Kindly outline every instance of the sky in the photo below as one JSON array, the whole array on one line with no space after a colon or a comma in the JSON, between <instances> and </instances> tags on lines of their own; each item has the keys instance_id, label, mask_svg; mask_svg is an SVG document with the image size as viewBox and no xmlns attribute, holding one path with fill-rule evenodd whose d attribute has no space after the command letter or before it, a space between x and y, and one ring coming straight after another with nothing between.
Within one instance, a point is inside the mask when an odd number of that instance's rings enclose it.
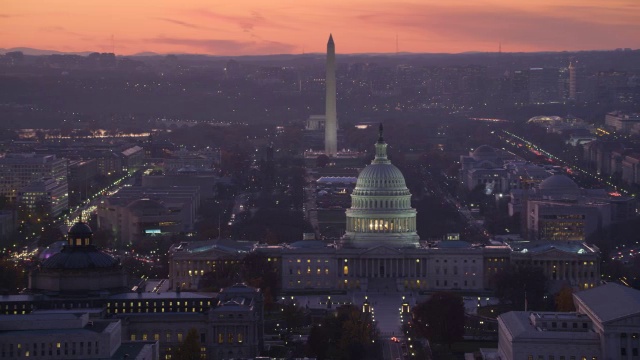
<instances>
[{"instance_id":1,"label":"sky","mask_svg":"<svg viewBox=\"0 0 640 360\"><path fill-rule=\"evenodd\" d=\"M227 55L293 54L325 51L328 34L333 33L337 53L394 53L397 49L402 52L453 53L473 51L494 52L501 46L504 52L599 50L621 48L640 49L640 0L233 0L0 0L0 48L27 47L68 52L90 51L109 52L125 55L143 52Z\"/></svg>"}]
</instances>

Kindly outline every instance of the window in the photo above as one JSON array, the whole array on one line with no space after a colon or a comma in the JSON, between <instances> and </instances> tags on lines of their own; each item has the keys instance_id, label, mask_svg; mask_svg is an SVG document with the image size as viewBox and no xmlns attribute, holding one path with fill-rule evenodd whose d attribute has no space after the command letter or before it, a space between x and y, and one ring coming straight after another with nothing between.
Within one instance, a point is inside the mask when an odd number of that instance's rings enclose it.
<instances>
[{"instance_id":1,"label":"window","mask_svg":"<svg viewBox=\"0 0 640 360\"><path fill-rule=\"evenodd\" d=\"M218 342L219 344L223 343L224 340L223 335L224 334L220 333L218 335Z\"/></svg>"},{"instance_id":2,"label":"window","mask_svg":"<svg viewBox=\"0 0 640 360\"><path fill-rule=\"evenodd\" d=\"M349 269L347 265L346 264L343 268L343 275L347 276L349 273Z\"/></svg>"},{"instance_id":3,"label":"window","mask_svg":"<svg viewBox=\"0 0 640 360\"><path fill-rule=\"evenodd\" d=\"M135 334L131 334L130 339L131 341L135 341L136 340L136 336Z\"/></svg>"},{"instance_id":4,"label":"window","mask_svg":"<svg viewBox=\"0 0 640 360\"><path fill-rule=\"evenodd\" d=\"M626 356L627 355L626 348L622 347L621 350L621 354L622 356Z\"/></svg>"},{"instance_id":5,"label":"window","mask_svg":"<svg viewBox=\"0 0 640 360\"><path fill-rule=\"evenodd\" d=\"M237 341L238 343L242 343L243 342L243 338L242 333L238 333L237 336Z\"/></svg>"},{"instance_id":6,"label":"window","mask_svg":"<svg viewBox=\"0 0 640 360\"><path fill-rule=\"evenodd\" d=\"M180 342L184 341L183 340L183 335L182 333L178 333L177 336L177 340Z\"/></svg>"},{"instance_id":7,"label":"window","mask_svg":"<svg viewBox=\"0 0 640 360\"><path fill-rule=\"evenodd\" d=\"M233 343L233 339L234 337L232 333L229 333L228 336L228 343Z\"/></svg>"}]
</instances>

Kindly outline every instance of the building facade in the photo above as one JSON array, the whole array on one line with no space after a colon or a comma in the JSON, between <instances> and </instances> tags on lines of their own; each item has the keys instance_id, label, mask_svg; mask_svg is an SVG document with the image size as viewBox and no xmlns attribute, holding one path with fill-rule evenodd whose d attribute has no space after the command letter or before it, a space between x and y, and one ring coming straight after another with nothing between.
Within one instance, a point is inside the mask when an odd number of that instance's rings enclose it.
<instances>
[{"instance_id":1,"label":"building facade","mask_svg":"<svg viewBox=\"0 0 640 360\"><path fill-rule=\"evenodd\" d=\"M578 292L573 295L576 312L509 312L498 316L499 330L498 357L503 360L544 359L569 360L573 359L604 360L630 360L640 357L640 291L614 283L610 283L591 289Z\"/></svg>"},{"instance_id":2,"label":"building facade","mask_svg":"<svg viewBox=\"0 0 640 360\"><path fill-rule=\"evenodd\" d=\"M65 187L68 187L67 176L67 160L58 158L54 155L42 155L31 153L13 153L6 154L4 158L0 158L0 196L5 196L12 200L17 200L18 191L32 182L41 180L44 178L50 178L56 181Z\"/></svg>"}]
</instances>

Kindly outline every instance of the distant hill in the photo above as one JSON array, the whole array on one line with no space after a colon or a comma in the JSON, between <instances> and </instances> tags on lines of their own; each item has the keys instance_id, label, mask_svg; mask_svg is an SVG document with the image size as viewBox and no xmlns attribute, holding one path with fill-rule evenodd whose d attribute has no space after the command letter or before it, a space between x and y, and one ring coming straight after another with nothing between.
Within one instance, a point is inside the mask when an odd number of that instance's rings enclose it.
<instances>
[{"instance_id":1,"label":"distant hill","mask_svg":"<svg viewBox=\"0 0 640 360\"><path fill-rule=\"evenodd\" d=\"M54 54L59 55L80 55L85 56L94 53L89 51L81 52L64 52L53 50L36 49L32 48L24 47L17 47L8 49L0 48L0 53L4 54L8 52L12 52L17 51L21 52L26 55L40 56L43 55L50 55Z\"/></svg>"}]
</instances>

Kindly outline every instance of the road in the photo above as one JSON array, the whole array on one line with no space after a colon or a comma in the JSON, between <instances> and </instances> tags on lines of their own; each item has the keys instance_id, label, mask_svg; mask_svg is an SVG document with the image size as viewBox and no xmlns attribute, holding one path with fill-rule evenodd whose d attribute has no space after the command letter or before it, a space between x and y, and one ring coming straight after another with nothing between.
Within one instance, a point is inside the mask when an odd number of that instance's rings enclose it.
<instances>
[{"instance_id":1,"label":"road","mask_svg":"<svg viewBox=\"0 0 640 360\"><path fill-rule=\"evenodd\" d=\"M499 133L495 132L499 136L506 137L506 141L508 145L513 147L515 151L523 151L527 152L530 148L548 159L560 164L567 170L567 175L572 175L573 173L574 180L578 180L575 175L582 175L590 178L605 187L607 186L615 190L628 194L627 190L615 185L606 179L597 175L593 171L576 166L547 151L536 144L530 141L525 138L505 130ZM519 144L524 144L526 147L520 147L513 145L512 140Z\"/></svg>"},{"instance_id":2,"label":"road","mask_svg":"<svg viewBox=\"0 0 640 360\"><path fill-rule=\"evenodd\" d=\"M385 338L383 345L383 358L391 360L399 360L404 359L402 347L402 340L399 338L400 342L393 341L389 338Z\"/></svg>"},{"instance_id":3,"label":"road","mask_svg":"<svg viewBox=\"0 0 640 360\"><path fill-rule=\"evenodd\" d=\"M432 173L427 169L423 169L422 174L422 180L424 187L430 191L435 196L440 199L446 204L455 209L464 222L468 225L468 229L486 239L490 237L484 226L477 222L467 207L461 205L459 201L448 192L442 185L442 178Z\"/></svg>"}]
</instances>

